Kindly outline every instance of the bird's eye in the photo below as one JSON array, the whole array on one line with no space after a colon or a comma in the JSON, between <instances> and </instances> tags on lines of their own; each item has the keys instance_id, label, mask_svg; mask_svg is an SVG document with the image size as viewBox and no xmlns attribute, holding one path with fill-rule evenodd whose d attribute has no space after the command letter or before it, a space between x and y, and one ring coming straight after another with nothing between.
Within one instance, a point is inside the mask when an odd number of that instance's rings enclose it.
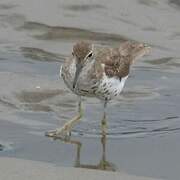
<instances>
[{"instance_id":1,"label":"bird's eye","mask_svg":"<svg viewBox=\"0 0 180 180\"><path fill-rule=\"evenodd\" d=\"M88 56L88 57L92 57L93 53L91 52Z\"/></svg>"}]
</instances>

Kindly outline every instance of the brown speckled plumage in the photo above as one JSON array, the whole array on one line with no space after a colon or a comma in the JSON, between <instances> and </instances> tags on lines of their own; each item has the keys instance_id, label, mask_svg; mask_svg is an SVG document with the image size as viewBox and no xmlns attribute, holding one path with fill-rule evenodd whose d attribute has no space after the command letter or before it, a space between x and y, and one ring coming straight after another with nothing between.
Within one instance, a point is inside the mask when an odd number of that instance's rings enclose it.
<instances>
[{"instance_id":1,"label":"brown speckled plumage","mask_svg":"<svg viewBox=\"0 0 180 180\"><path fill-rule=\"evenodd\" d=\"M145 44L132 42L127 41L127 42L122 43L119 48L107 48L100 50L97 54L96 58L97 62L104 64L104 70L107 76L110 77L117 77L121 78L126 76L129 74L130 66L137 57L142 56L147 53L147 51L144 45Z\"/></svg>"},{"instance_id":2,"label":"brown speckled plumage","mask_svg":"<svg viewBox=\"0 0 180 180\"><path fill-rule=\"evenodd\" d=\"M120 84L121 79L125 79L122 86L124 86L124 83L128 76L130 69L131 65L135 59L146 54L149 49L145 45L141 43L133 42L128 41L123 43L117 48L103 48L99 49L95 48L93 49L91 44L86 42L81 41L77 43L73 46L73 51L72 55L66 60L63 66L62 71L61 77L62 76L66 84L75 94L85 96L93 96L101 98L106 98L111 99L111 97L115 96L121 92L122 88ZM73 83L74 79L77 69L77 64L81 64L82 68L79 73L78 78L76 84L76 88L73 87ZM116 83L110 78L119 79ZM88 57L88 53L92 52L92 56Z\"/></svg>"}]
</instances>

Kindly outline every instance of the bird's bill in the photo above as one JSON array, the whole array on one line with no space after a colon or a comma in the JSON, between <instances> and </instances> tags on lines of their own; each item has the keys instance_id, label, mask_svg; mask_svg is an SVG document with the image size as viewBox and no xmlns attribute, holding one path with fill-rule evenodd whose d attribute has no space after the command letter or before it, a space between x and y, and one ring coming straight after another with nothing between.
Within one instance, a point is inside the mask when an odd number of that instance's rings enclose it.
<instances>
[{"instance_id":1,"label":"bird's bill","mask_svg":"<svg viewBox=\"0 0 180 180\"><path fill-rule=\"evenodd\" d=\"M82 69L82 65L79 63L77 64L76 65L76 70L74 79L73 84L73 89L75 89L79 75Z\"/></svg>"}]
</instances>

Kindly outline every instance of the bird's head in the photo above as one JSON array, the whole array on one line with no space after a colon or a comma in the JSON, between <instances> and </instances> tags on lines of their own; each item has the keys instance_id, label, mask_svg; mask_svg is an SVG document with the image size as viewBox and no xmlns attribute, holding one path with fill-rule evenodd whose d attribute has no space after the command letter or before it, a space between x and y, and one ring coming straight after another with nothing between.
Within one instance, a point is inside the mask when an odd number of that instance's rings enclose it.
<instances>
[{"instance_id":1,"label":"bird's head","mask_svg":"<svg viewBox=\"0 0 180 180\"><path fill-rule=\"evenodd\" d=\"M76 86L76 85L79 75L83 68L85 66L88 61L93 59L93 45L87 42L82 41L77 43L73 46L72 54L76 65L76 70L74 79L73 84L73 90Z\"/></svg>"}]
</instances>

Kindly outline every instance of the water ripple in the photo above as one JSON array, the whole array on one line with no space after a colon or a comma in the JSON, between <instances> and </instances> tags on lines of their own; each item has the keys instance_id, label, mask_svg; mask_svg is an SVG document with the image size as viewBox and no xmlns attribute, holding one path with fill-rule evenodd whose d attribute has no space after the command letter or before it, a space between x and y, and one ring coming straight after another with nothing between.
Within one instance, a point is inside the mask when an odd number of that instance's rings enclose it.
<instances>
[{"instance_id":1,"label":"water ripple","mask_svg":"<svg viewBox=\"0 0 180 180\"><path fill-rule=\"evenodd\" d=\"M127 119L117 122L108 122L108 128L107 133L108 137L117 139L119 138L138 137L146 137L159 134L180 132L180 127L175 127L176 125L175 123L167 126L166 125L165 121L169 122L169 120L173 120L175 121L180 118L178 117L180 116L169 116L171 117L166 117L162 119L145 119L141 120ZM99 122L92 122L86 123L88 122L84 122L80 124L82 125L77 127L73 130L73 134L77 136L90 137L97 137L101 136L101 134ZM151 123L151 125L147 125L147 123ZM158 127L156 126L160 126L161 123L162 127Z\"/></svg>"},{"instance_id":2,"label":"water ripple","mask_svg":"<svg viewBox=\"0 0 180 180\"><path fill-rule=\"evenodd\" d=\"M69 5L63 6L63 8L71 11L82 11L80 12L84 11L84 12L93 10L98 9L105 9L106 7L100 4L79 4L81 5L77 4L72 4L74 5Z\"/></svg>"},{"instance_id":3,"label":"water ripple","mask_svg":"<svg viewBox=\"0 0 180 180\"><path fill-rule=\"evenodd\" d=\"M38 31L42 32L32 36L35 37L33 38L44 40L57 40L59 39L68 41L69 40L86 40L97 41L101 41L105 43L113 43L117 42L119 43L128 39L120 35L107 33L90 31L90 30L72 27L50 26L45 24L34 22L28 21L30 22L25 22L23 26L19 27L18 30L26 30L31 31L29 30Z\"/></svg>"},{"instance_id":4,"label":"water ripple","mask_svg":"<svg viewBox=\"0 0 180 180\"><path fill-rule=\"evenodd\" d=\"M21 47L21 50L24 56L24 57L29 58L36 61L54 62L63 62L65 60L65 56L58 54L53 53L45 51L45 50L39 48L29 47Z\"/></svg>"},{"instance_id":5,"label":"water ripple","mask_svg":"<svg viewBox=\"0 0 180 180\"><path fill-rule=\"evenodd\" d=\"M21 93L17 93L16 96L21 102L32 103L36 103L40 102L49 98L51 98L55 96L64 94L65 92L65 91L57 89L58 90L51 90L35 91L22 91Z\"/></svg>"}]
</instances>

